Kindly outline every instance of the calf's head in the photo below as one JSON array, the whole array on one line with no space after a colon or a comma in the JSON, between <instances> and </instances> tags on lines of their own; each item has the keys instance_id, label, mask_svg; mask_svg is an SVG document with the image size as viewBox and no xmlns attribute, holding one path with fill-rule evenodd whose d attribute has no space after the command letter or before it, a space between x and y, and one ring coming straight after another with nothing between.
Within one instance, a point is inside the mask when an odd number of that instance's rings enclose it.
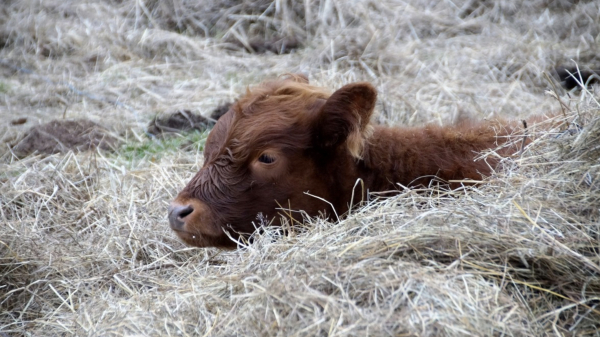
<instances>
[{"instance_id":1,"label":"calf's head","mask_svg":"<svg viewBox=\"0 0 600 337\"><path fill-rule=\"evenodd\" d=\"M171 227L183 241L193 246L206 247L234 248L237 244L226 235L225 230L234 238L251 234L261 222L279 226L284 215L289 220L301 220L300 213L281 210L301 210L312 216L332 213L332 204L337 211L347 209L352 186L356 179L354 164L360 156L371 129L369 122L376 100L376 90L368 83L348 84L330 95L322 89L310 86L304 77L293 76L265 83L247 91L219 120L209 135L205 146L203 166L169 206L169 220Z\"/></svg>"}]
</instances>

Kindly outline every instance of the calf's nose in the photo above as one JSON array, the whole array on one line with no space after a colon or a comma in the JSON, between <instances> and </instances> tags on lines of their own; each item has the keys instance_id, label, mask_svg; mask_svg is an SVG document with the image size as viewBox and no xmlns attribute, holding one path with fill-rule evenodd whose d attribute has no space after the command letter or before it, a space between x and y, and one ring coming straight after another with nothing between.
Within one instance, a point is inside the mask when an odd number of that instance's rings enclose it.
<instances>
[{"instance_id":1,"label":"calf's nose","mask_svg":"<svg viewBox=\"0 0 600 337\"><path fill-rule=\"evenodd\" d=\"M168 209L168 215L169 221L171 228L176 230L180 229L184 226L185 222L185 218L189 215L194 211L193 207L189 205L184 206L180 205L171 205Z\"/></svg>"}]
</instances>

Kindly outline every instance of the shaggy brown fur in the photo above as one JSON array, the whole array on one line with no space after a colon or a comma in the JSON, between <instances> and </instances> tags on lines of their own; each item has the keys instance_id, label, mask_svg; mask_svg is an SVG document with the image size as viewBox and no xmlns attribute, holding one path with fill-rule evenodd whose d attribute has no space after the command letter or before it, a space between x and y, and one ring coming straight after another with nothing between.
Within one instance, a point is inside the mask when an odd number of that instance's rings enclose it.
<instances>
[{"instance_id":1,"label":"shaggy brown fur","mask_svg":"<svg viewBox=\"0 0 600 337\"><path fill-rule=\"evenodd\" d=\"M336 213L343 214L349 209L354 187L358 179L362 179L365 186L354 191L354 202L364 200L366 192L399 190L398 183L405 186L428 185L432 180L479 179L489 174L498 160L475 160L480 151L495 147L507 141L513 130L510 124L497 122L472 123L443 127L433 125L411 128L393 128L371 125L369 121L376 102L376 90L368 83L355 83L347 85L330 95L321 88L310 86L306 78L300 75L264 83L246 92L218 122L207 140L202 168L173 202L169 210L170 225L186 243L194 246L232 248L237 245L223 231L228 231L234 237L250 235L265 220L274 225L281 225L279 214L281 207L304 211L311 216ZM293 212L286 215L301 221L301 213ZM500 155L508 155L515 147L504 149Z\"/></svg>"}]
</instances>

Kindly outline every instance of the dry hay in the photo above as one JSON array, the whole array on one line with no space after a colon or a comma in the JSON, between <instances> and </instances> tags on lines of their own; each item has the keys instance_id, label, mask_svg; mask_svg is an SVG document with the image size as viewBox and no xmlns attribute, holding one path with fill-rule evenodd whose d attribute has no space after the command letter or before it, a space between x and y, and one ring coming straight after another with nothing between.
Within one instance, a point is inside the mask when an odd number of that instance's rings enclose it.
<instances>
[{"instance_id":1,"label":"dry hay","mask_svg":"<svg viewBox=\"0 0 600 337\"><path fill-rule=\"evenodd\" d=\"M572 59L596 70L600 12L598 2L553 0L517 1L273 1L248 0L235 2L199 1L8 1L0 10L0 138L0 334L5 335L245 335L266 336L313 335L532 336L598 336L600 316L600 209L600 116L596 87L568 92L549 83L549 75L559 66L573 67ZM202 163L202 140L181 150L149 155L126 153L125 146L112 153L95 151L14 158L9 141L25 135L29 128L66 115L68 119L86 118L118 133L126 144L146 141L145 128L152 119L172 111L200 111L206 117L223 102L231 102L249 84L290 71L307 73L313 83L334 88L357 79L372 81L379 90L378 123L417 125L427 122L449 123L464 118L523 118L533 115L552 115L569 122L544 131L528 126L533 143L521 154L503 161L503 168L480 185L449 192L438 189L404 190L398 196L370 202L337 223L307 218L306 228L295 228L285 235L272 228L257 235L253 243L233 252L186 248L167 227L166 206ZM265 40L295 38L302 47L284 55L250 53L244 47L256 37Z\"/></svg>"}]
</instances>

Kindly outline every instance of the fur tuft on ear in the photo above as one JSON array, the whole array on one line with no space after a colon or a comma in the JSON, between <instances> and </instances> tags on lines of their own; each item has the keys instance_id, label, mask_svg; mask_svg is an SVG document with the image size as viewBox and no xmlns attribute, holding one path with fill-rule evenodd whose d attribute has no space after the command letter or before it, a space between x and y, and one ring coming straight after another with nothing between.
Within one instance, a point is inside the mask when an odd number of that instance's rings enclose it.
<instances>
[{"instance_id":1,"label":"fur tuft on ear","mask_svg":"<svg viewBox=\"0 0 600 337\"><path fill-rule=\"evenodd\" d=\"M363 151L365 144L372 134L373 132L373 128L371 125L367 125L363 131L364 132L358 132L358 130L354 130L348 137L346 142L349 151L352 156L356 159L362 159L363 155Z\"/></svg>"},{"instance_id":2,"label":"fur tuft on ear","mask_svg":"<svg viewBox=\"0 0 600 337\"><path fill-rule=\"evenodd\" d=\"M347 85L334 92L327 100L318 113L314 125L313 142L316 147L333 147L345 143L351 155L359 160L362 156L362 153L365 143L372 133L372 126L370 126L370 118L374 109L377 96L376 90L371 84L364 82L360 82Z\"/></svg>"}]
</instances>

